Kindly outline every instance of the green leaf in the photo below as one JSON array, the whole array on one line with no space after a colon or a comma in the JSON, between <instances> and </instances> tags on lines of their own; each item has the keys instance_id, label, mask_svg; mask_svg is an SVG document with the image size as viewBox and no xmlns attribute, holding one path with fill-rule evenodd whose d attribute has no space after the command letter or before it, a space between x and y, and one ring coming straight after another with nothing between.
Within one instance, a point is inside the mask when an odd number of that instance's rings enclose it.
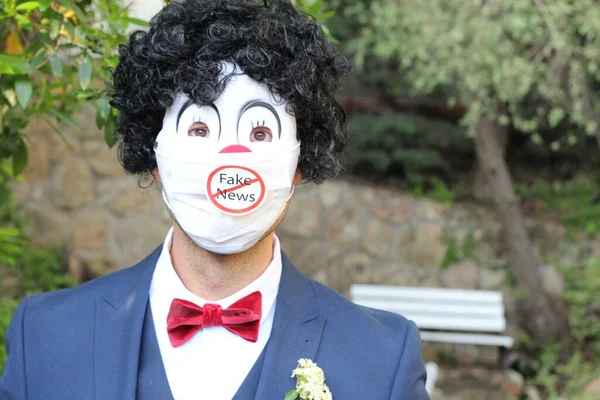
<instances>
[{"instance_id":1,"label":"green leaf","mask_svg":"<svg viewBox=\"0 0 600 400\"><path fill-rule=\"evenodd\" d=\"M64 28L68 33L71 38L76 38L75 27L70 21L66 21L64 24ZM62 48L66 48L66 46L72 46L68 43L67 43L60 47Z\"/></svg>"},{"instance_id":2,"label":"green leaf","mask_svg":"<svg viewBox=\"0 0 600 400\"><path fill-rule=\"evenodd\" d=\"M291 390L285 395L284 400L295 400L298 396L298 394L296 390Z\"/></svg>"},{"instance_id":3,"label":"green leaf","mask_svg":"<svg viewBox=\"0 0 600 400\"><path fill-rule=\"evenodd\" d=\"M332 43L337 44L335 45L339 44L339 42L333 35L329 29L326 25L321 25L321 27L323 31Z\"/></svg>"},{"instance_id":4,"label":"green leaf","mask_svg":"<svg viewBox=\"0 0 600 400\"><path fill-rule=\"evenodd\" d=\"M15 89L16 93L19 103L23 109L26 109L31 97L33 91L33 87L31 81L27 80L19 80L15 82Z\"/></svg>"},{"instance_id":5,"label":"green leaf","mask_svg":"<svg viewBox=\"0 0 600 400\"><path fill-rule=\"evenodd\" d=\"M28 156L27 149L25 144L20 137L15 153L13 155L13 175L16 176L20 175L24 171L28 161Z\"/></svg>"},{"instance_id":6,"label":"green leaf","mask_svg":"<svg viewBox=\"0 0 600 400\"><path fill-rule=\"evenodd\" d=\"M563 120L566 114L565 110L559 107L554 107L551 111L548 118L550 127L554 128L555 127Z\"/></svg>"},{"instance_id":7,"label":"green leaf","mask_svg":"<svg viewBox=\"0 0 600 400\"><path fill-rule=\"evenodd\" d=\"M28 61L24 57L1 53L0 54L0 74L25 74L29 71L30 65Z\"/></svg>"},{"instance_id":8,"label":"green leaf","mask_svg":"<svg viewBox=\"0 0 600 400\"><path fill-rule=\"evenodd\" d=\"M107 0L98 0L98 5L99 11L103 14L101 15L106 15L110 14L110 5L109 5Z\"/></svg>"},{"instance_id":9,"label":"green leaf","mask_svg":"<svg viewBox=\"0 0 600 400\"><path fill-rule=\"evenodd\" d=\"M3 93L2 93L7 100L10 106L15 107L17 104L17 99L15 91L12 89L6 89L8 90L4 90Z\"/></svg>"},{"instance_id":10,"label":"green leaf","mask_svg":"<svg viewBox=\"0 0 600 400\"><path fill-rule=\"evenodd\" d=\"M320 13L321 10L323 6L323 0L316 0L308 7L307 11L310 15L315 16Z\"/></svg>"},{"instance_id":11,"label":"green leaf","mask_svg":"<svg viewBox=\"0 0 600 400\"><path fill-rule=\"evenodd\" d=\"M104 128L105 136L105 140L110 149L111 148L116 144L117 140L117 136L115 131L116 127L116 118L111 114L110 114L107 120Z\"/></svg>"},{"instance_id":12,"label":"green leaf","mask_svg":"<svg viewBox=\"0 0 600 400\"><path fill-rule=\"evenodd\" d=\"M53 19L50 23L49 33L49 37L51 40L55 40L58 36L60 31L60 21L56 19Z\"/></svg>"},{"instance_id":13,"label":"green leaf","mask_svg":"<svg viewBox=\"0 0 600 400\"><path fill-rule=\"evenodd\" d=\"M87 89L91 79L92 73L92 65L91 58L87 55L82 58L80 65L79 72L79 83L83 89Z\"/></svg>"},{"instance_id":14,"label":"green leaf","mask_svg":"<svg viewBox=\"0 0 600 400\"><path fill-rule=\"evenodd\" d=\"M141 19L130 17L124 17L119 19L123 21L131 24L143 27L149 27L149 23L148 22Z\"/></svg>"},{"instance_id":15,"label":"green leaf","mask_svg":"<svg viewBox=\"0 0 600 400\"><path fill-rule=\"evenodd\" d=\"M73 10L78 19L82 22L86 21L86 17L85 15L80 8L80 7L70 0L60 0L60 4L63 6L67 7L68 9Z\"/></svg>"},{"instance_id":16,"label":"green leaf","mask_svg":"<svg viewBox=\"0 0 600 400\"><path fill-rule=\"evenodd\" d=\"M40 0L39 3L39 8L41 12L44 12L50 5L52 1L53 0Z\"/></svg>"},{"instance_id":17,"label":"green leaf","mask_svg":"<svg viewBox=\"0 0 600 400\"><path fill-rule=\"evenodd\" d=\"M38 51L31 61L30 68L30 73L35 71L43 62L46 56L46 49L40 49L42 50Z\"/></svg>"},{"instance_id":18,"label":"green leaf","mask_svg":"<svg viewBox=\"0 0 600 400\"><path fill-rule=\"evenodd\" d=\"M335 11L331 10L333 11L326 12L316 16L316 20L319 22L322 22L331 18L335 15Z\"/></svg>"},{"instance_id":19,"label":"green leaf","mask_svg":"<svg viewBox=\"0 0 600 400\"><path fill-rule=\"evenodd\" d=\"M97 109L96 118L96 124L99 130L103 128L109 115L110 111L109 99L106 96L98 100L98 104L96 108Z\"/></svg>"},{"instance_id":20,"label":"green leaf","mask_svg":"<svg viewBox=\"0 0 600 400\"><path fill-rule=\"evenodd\" d=\"M15 10L20 11L30 11L36 9L40 6L40 3L36 1L27 1L16 6Z\"/></svg>"},{"instance_id":21,"label":"green leaf","mask_svg":"<svg viewBox=\"0 0 600 400\"><path fill-rule=\"evenodd\" d=\"M70 150L74 149L73 145L69 142L57 125L56 126L53 122L46 118L42 117L43 120L60 136L63 141L67 145Z\"/></svg>"},{"instance_id":22,"label":"green leaf","mask_svg":"<svg viewBox=\"0 0 600 400\"><path fill-rule=\"evenodd\" d=\"M57 77L62 77L63 73L63 66L59 56L55 53L49 57L50 64L53 74Z\"/></svg>"},{"instance_id":23,"label":"green leaf","mask_svg":"<svg viewBox=\"0 0 600 400\"><path fill-rule=\"evenodd\" d=\"M106 120L98 110L96 113L95 121L98 128L98 129L102 129L105 126Z\"/></svg>"},{"instance_id":24,"label":"green leaf","mask_svg":"<svg viewBox=\"0 0 600 400\"><path fill-rule=\"evenodd\" d=\"M32 21L28 16L18 14L14 16L14 17L18 24L20 26L23 28L30 28L33 26Z\"/></svg>"},{"instance_id":25,"label":"green leaf","mask_svg":"<svg viewBox=\"0 0 600 400\"><path fill-rule=\"evenodd\" d=\"M75 128L78 128L78 125L74 120L60 112L56 109L53 108L49 110L49 113L53 115L63 122L66 123Z\"/></svg>"}]
</instances>

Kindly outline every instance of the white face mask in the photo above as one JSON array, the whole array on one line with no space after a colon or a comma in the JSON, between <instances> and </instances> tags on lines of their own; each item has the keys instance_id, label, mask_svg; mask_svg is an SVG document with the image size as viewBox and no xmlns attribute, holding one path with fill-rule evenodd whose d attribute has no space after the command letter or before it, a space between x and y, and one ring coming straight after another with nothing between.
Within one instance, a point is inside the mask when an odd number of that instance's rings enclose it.
<instances>
[{"instance_id":1,"label":"white face mask","mask_svg":"<svg viewBox=\"0 0 600 400\"><path fill-rule=\"evenodd\" d=\"M286 111L286 103L276 101L266 87L241 74L233 77L220 97L211 105L198 107L181 93L166 112L162 129L157 138L155 150L159 173L163 186L163 199L184 231L200 246L214 253L231 254L241 252L255 245L279 218L293 192L293 182L300 153L300 144L296 137L296 119Z\"/></svg>"}]
</instances>

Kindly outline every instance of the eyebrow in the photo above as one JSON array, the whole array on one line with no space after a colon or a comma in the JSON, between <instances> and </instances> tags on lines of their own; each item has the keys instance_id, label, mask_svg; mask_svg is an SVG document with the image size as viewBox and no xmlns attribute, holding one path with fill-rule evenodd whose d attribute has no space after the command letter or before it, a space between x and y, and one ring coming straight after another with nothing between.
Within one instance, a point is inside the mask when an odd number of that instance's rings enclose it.
<instances>
[{"instance_id":1,"label":"eyebrow","mask_svg":"<svg viewBox=\"0 0 600 400\"><path fill-rule=\"evenodd\" d=\"M186 101L178 113L176 127L176 131L178 134L178 128L180 119L183 113L187 108L195 103L192 99L188 99L190 100ZM220 114L217 108L214 104L215 103L210 103L206 105L214 109L217 115L219 122L219 131L218 136L220 139L221 131L221 121Z\"/></svg>"},{"instance_id":2,"label":"eyebrow","mask_svg":"<svg viewBox=\"0 0 600 400\"><path fill-rule=\"evenodd\" d=\"M256 107L262 107L266 108L273 113L277 121L278 127L278 131L279 139L281 136L281 123L280 118L277 112L274 107L270 104L266 102L258 100L253 100L249 102L242 108L242 109L240 113L240 118L243 113L249 109Z\"/></svg>"}]
</instances>

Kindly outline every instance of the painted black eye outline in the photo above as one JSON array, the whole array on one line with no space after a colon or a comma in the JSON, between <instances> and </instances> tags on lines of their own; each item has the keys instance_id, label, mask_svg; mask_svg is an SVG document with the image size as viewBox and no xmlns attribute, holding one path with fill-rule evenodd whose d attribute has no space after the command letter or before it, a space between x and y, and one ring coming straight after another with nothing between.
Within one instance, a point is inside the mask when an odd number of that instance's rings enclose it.
<instances>
[{"instance_id":1,"label":"painted black eye outline","mask_svg":"<svg viewBox=\"0 0 600 400\"><path fill-rule=\"evenodd\" d=\"M278 113L272 105L266 102L262 101L251 101L242 108L239 119L241 119L245 112L252 108L258 107L262 107L267 109L274 115L277 122L277 127L278 131L277 134L278 138L281 138L282 130L281 125L281 121ZM273 136L272 131L271 134ZM238 134L239 137L239 131Z\"/></svg>"},{"instance_id":2,"label":"painted black eye outline","mask_svg":"<svg viewBox=\"0 0 600 400\"><path fill-rule=\"evenodd\" d=\"M178 113L176 125L176 126L178 130L180 119L184 112L188 107L192 105L196 105L196 104L193 100L189 99L184 104L181 108ZM217 117L219 121L219 126L218 139L216 140L220 139L221 133L221 126L222 126L220 114L215 104L214 103L211 103L206 105L212 108L213 108L217 115ZM193 136L190 133L191 125L188 131L188 136ZM197 122L201 122L196 120L192 126Z\"/></svg>"}]
</instances>

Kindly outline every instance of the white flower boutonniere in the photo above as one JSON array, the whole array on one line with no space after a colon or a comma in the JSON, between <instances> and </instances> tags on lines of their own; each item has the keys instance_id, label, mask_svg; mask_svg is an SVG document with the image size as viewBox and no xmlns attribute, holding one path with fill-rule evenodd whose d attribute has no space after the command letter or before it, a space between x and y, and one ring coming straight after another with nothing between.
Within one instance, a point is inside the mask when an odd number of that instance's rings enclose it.
<instances>
[{"instance_id":1,"label":"white flower boutonniere","mask_svg":"<svg viewBox=\"0 0 600 400\"><path fill-rule=\"evenodd\" d=\"M284 400L293 400L297 399L302 400L332 400L332 395L328 387L325 383L325 376L323 370L315 363L309 359L302 358L298 362L297 368L293 370L291 377L296 377L296 389L287 393Z\"/></svg>"}]
</instances>

